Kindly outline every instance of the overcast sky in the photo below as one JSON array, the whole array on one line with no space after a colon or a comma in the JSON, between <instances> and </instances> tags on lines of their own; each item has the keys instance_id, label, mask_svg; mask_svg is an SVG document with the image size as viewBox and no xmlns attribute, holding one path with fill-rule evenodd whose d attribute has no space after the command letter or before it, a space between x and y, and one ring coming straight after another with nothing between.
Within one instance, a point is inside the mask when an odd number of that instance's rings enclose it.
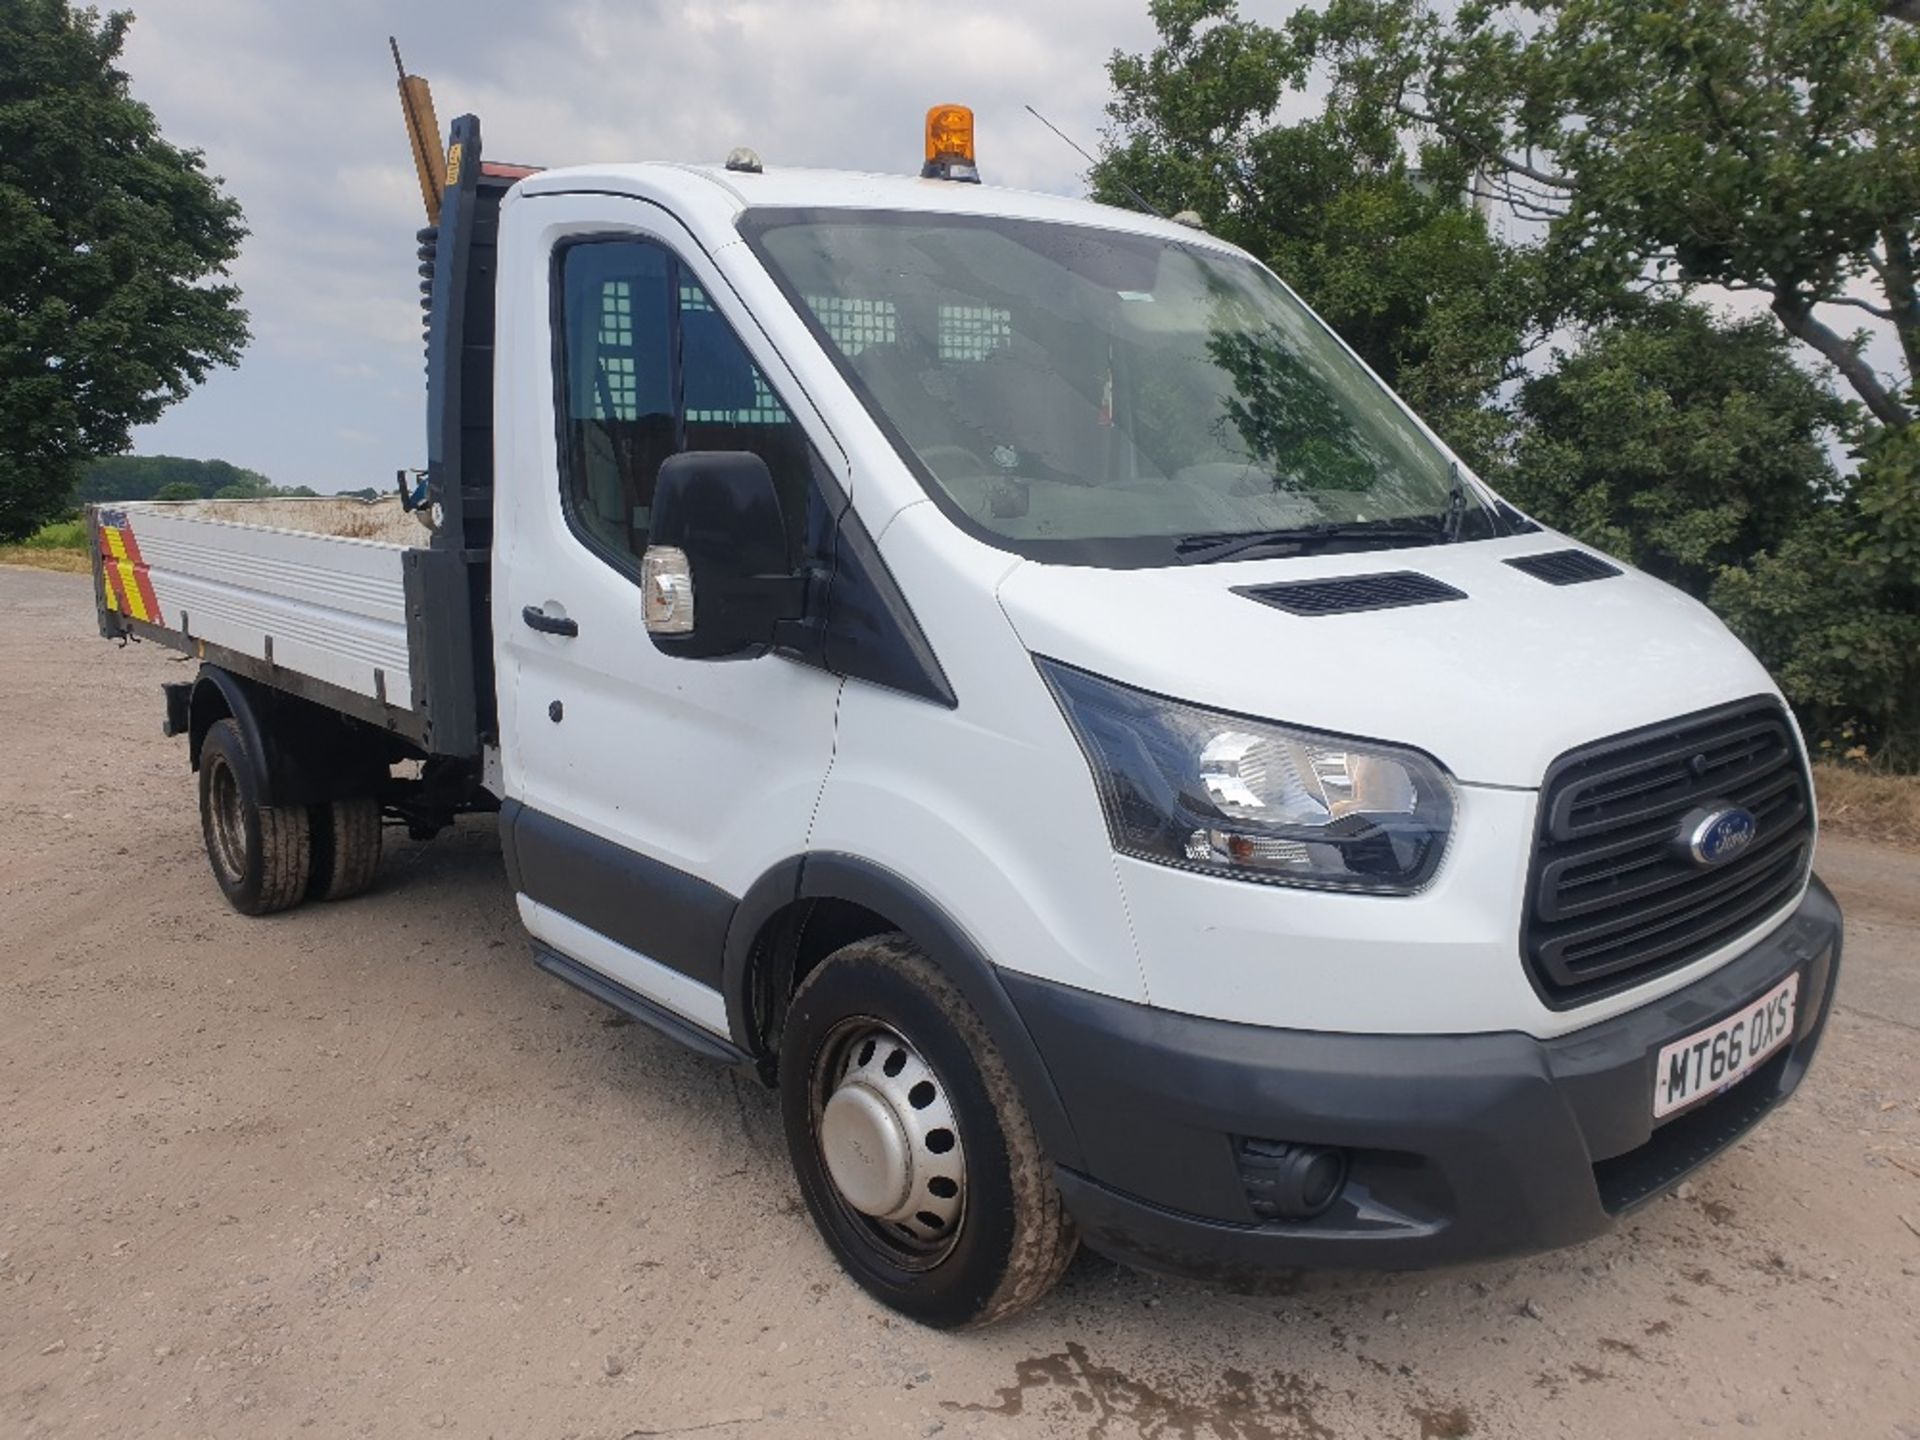
<instances>
[{"instance_id":1,"label":"overcast sky","mask_svg":"<svg viewBox=\"0 0 1920 1440\"><path fill-rule=\"evenodd\" d=\"M410 70L430 78L442 126L464 110L481 116L489 158L542 164L659 159L720 161L738 143L755 146L767 162L913 173L920 163L924 109L940 100L973 105L982 167L989 182L1081 194L1084 162L1021 109L1029 101L1091 150L1103 121L1108 55L1151 45L1145 0L622 0L490 0L261 4L254 0L124 0L136 14L124 57L135 96L151 106L170 141L200 148L244 208L251 234L233 271L251 315L253 338L237 370L221 372L135 437L135 453L221 458L321 492L391 484L395 468L424 464L424 414L413 234L424 222L398 107L386 36L395 32ZM1244 7L1270 21L1294 7L1282 1Z\"/></svg>"}]
</instances>

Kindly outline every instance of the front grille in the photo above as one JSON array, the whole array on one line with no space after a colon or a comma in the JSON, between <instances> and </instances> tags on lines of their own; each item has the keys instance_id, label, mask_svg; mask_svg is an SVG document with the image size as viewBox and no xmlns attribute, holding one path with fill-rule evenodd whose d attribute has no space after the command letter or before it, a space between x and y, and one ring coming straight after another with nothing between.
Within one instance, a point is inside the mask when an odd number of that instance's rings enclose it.
<instances>
[{"instance_id":1,"label":"front grille","mask_svg":"<svg viewBox=\"0 0 1920 1440\"><path fill-rule=\"evenodd\" d=\"M1547 1004L1560 1010L1637 984L1735 941L1787 902L1804 882L1811 860L1813 817L1810 781L1787 715L1773 699L1756 698L1631 732L1570 752L1551 767L1541 794L1537 842L1530 875L1521 947L1533 982ZM1686 816L1723 805L1744 807L1756 817L1755 838L1744 851L1720 865L1703 869L1687 854L1681 835Z\"/></svg>"},{"instance_id":2,"label":"front grille","mask_svg":"<svg viewBox=\"0 0 1920 1440\"><path fill-rule=\"evenodd\" d=\"M1297 615L1314 616L1360 612L1467 599L1464 591L1418 572L1400 571L1271 584L1257 587L1238 587L1236 593Z\"/></svg>"}]
</instances>

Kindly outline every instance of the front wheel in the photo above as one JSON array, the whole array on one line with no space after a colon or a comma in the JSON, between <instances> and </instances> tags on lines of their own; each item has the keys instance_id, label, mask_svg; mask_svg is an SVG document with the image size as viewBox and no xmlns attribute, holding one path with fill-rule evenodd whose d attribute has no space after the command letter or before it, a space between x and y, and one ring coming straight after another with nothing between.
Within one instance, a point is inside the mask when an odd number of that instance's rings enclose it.
<instances>
[{"instance_id":1,"label":"front wheel","mask_svg":"<svg viewBox=\"0 0 1920 1440\"><path fill-rule=\"evenodd\" d=\"M986 1324L1025 1309L1051 1289L1075 1253L1076 1237L1018 1094L981 1021L952 982L905 938L896 934L855 942L827 958L803 983L788 1010L780 1053L781 1103L790 1156L812 1219L843 1266L877 1299L919 1322L942 1328Z\"/></svg>"}]
</instances>

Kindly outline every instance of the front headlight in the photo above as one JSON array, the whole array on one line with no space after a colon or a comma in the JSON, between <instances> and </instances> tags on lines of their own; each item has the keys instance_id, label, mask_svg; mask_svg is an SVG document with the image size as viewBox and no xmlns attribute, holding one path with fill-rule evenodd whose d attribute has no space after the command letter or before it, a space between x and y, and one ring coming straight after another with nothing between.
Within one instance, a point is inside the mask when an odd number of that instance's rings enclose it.
<instances>
[{"instance_id":1,"label":"front headlight","mask_svg":"<svg viewBox=\"0 0 1920 1440\"><path fill-rule=\"evenodd\" d=\"M1125 854L1183 868L1281 884L1407 894L1424 887L1438 866L1452 825L1453 795L1450 779L1435 761L1413 750L1285 727L1176 702L1035 657L1094 772L1115 848Z\"/></svg>"}]
</instances>

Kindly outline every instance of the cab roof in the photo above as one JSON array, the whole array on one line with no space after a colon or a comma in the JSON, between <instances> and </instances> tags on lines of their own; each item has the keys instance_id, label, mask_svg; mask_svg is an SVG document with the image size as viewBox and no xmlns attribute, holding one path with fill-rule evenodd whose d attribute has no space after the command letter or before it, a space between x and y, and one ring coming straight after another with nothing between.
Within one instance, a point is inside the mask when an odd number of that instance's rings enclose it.
<instances>
[{"instance_id":1,"label":"cab roof","mask_svg":"<svg viewBox=\"0 0 1920 1440\"><path fill-rule=\"evenodd\" d=\"M769 167L761 173L729 170L722 166L643 161L635 164L575 166L541 171L521 180L515 188L529 196L582 191L631 195L660 203L697 228L699 221L731 228L741 211L750 207L856 209L975 215L1051 221L1135 233L1235 250L1227 243L1186 226L1143 213L1042 192L918 177L822 169Z\"/></svg>"}]
</instances>

